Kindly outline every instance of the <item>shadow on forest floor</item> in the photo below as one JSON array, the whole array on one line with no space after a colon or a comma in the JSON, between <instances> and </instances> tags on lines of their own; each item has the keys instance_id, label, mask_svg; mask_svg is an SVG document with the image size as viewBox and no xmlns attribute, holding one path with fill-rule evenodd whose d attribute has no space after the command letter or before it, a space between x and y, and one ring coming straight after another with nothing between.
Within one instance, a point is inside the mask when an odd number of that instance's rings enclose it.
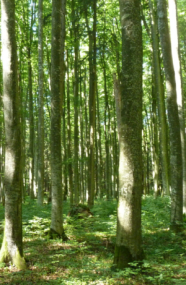
<instances>
[{"instance_id":1,"label":"shadow on forest floor","mask_svg":"<svg viewBox=\"0 0 186 285\"><path fill-rule=\"evenodd\" d=\"M143 209L142 214L143 244L145 253L145 257L143 269L135 268L129 268L123 271L118 271L114 272L110 269L113 263L113 259L116 227L116 201L97 201L93 210L93 216L85 219L75 219L67 216L69 205L66 201L64 204L64 225L65 231L69 239L66 243L59 240L50 240L48 235L50 224L50 205L46 205L39 207L35 201L27 200L23 207L23 223L24 251L26 260L28 260L28 269L24 271L17 271L14 267L10 266L4 267L0 265L0 284L23 284L27 285L32 284L43 284L80 285L90 284L103 285L126 284L130 285L157 284L180 284L186 285L186 231L176 235L169 231L169 220L170 202L168 197L155 199L151 197L144 197L142 205ZM3 220L3 209L0 204L0 220ZM0 243L2 240L2 225L0 228Z\"/></svg>"}]
</instances>

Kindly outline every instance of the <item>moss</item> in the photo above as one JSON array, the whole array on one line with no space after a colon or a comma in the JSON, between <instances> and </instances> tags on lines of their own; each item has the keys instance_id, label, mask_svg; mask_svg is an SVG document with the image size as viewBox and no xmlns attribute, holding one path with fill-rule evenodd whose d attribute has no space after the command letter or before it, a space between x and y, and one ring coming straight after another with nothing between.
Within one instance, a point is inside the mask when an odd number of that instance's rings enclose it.
<instances>
[{"instance_id":1,"label":"moss","mask_svg":"<svg viewBox=\"0 0 186 285\"><path fill-rule=\"evenodd\" d=\"M0 253L0 263L8 263L10 261L15 265L17 269L22 270L27 268L25 260L20 254L18 250L16 251L15 256L11 257L8 251L8 247L6 239L5 232L4 234L3 241Z\"/></svg>"},{"instance_id":2,"label":"moss","mask_svg":"<svg viewBox=\"0 0 186 285\"><path fill-rule=\"evenodd\" d=\"M50 239L55 239L62 238L62 235L56 232L54 229L50 228L50 232L49 233Z\"/></svg>"},{"instance_id":3,"label":"moss","mask_svg":"<svg viewBox=\"0 0 186 285\"><path fill-rule=\"evenodd\" d=\"M21 270L25 270L27 267L26 262L24 258L24 257L21 256L18 250L17 250L14 257L13 256L13 260L12 260L14 265L15 265L17 269Z\"/></svg>"},{"instance_id":4,"label":"moss","mask_svg":"<svg viewBox=\"0 0 186 285\"><path fill-rule=\"evenodd\" d=\"M2 247L1 246L0 257L0 263L8 263L9 259L10 261L10 256L8 250L7 243L5 235L5 234L4 232Z\"/></svg>"},{"instance_id":5,"label":"moss","mask_svg":"<svg viewBox=\"0 0 186 285\"><path fill-rule=\"evenodd\" d=\"M114 263L116 267L116 268L121 269L123 269L129 266L129 263L133 261L132 255L131 254L128 248L124 246L120 246L116 245L115 246Z\"/></svg>"},{"instance_id":6,"label":"moss","mask_svg":"<svg viewBox=\"0 0 186 285\"><path fill-rule=\"evenodd\" d=\"M61 237L62 241L67 241L68 239L68 238L65 233L63 229L63 231L61 235L54 230L55 229L50 228L49 235L50 239L58 239L59 238L60 239Z\"/></svg>"},{"instance_id":7,"label":"moss","mask_svg":"<svg viewBox=\"0 0 186 285\"><path fill-rule=\"evenodd\" d=\"M177 234L178 233L182 232L183 230L183 224L172 223L171 225L170 223L170 230Z\"/></svg>"},{"instance_id":8,"label":"moss","mask_svg":"<svg viewBox=\"0 0 186 285\"><path fill-rule=\"evenodd\" d=\"M141 251L138 255L134 257L130 252L130 250L126 247L122 245L121 246L117 245L115 245L114 262L114 267L119 269L123 269L127 267L131 266L130 263L135 262L140 266L141 264L142 259L144 258L144 254L142 250Z\"/></svg>"}]
</instances>

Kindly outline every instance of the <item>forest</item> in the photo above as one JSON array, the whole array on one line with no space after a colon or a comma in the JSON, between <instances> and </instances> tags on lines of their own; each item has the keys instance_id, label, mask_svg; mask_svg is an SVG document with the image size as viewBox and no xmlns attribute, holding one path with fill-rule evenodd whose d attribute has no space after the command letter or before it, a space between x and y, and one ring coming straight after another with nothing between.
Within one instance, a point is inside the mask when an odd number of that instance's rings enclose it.
<instances>
[{"instance_id":1,"label":"forest","mask_svg":"<svg viewBox=\"0 0 186 285\"><path fill-rule=\"evenodd\" d=\"M104 285L127 284L133 285L186 284L186 142L185 129L186 85L186 6L184 0L21 0L1 0L0 81L0 284L19 284Z\"/></svg>"}]
</instances>

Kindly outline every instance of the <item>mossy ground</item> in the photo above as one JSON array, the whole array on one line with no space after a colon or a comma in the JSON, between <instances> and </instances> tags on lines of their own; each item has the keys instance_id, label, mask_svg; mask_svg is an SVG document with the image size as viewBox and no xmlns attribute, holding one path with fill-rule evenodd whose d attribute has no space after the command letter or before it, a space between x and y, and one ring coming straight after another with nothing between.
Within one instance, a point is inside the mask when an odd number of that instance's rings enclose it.
<instances>
[{"instance_id":1,"label":"mossy ground","mask_svg":"<svg viewBox=\"0 0 186 285\"><path fill-rule=\"evenodd\" d=\"M177 235L169 231L169 223L170 201L168 197L155 199L152 197L143 198L142 224L143 228L143 245L145 253L145 258L142 270L138 267L134 266L123 271L112 271L111 267L113 264L116 227L116 201L97 201L92 211L94 215L84 219L74 219L67 216L69 209L69 203L64 201L64 224L65 232L69 240L63 243L60 239L52 240L49 238L50 226L50 205L45 204L43 207L39 207L36 201L27 200L23 207L23 221L24 253L28 266L28 270L20 271L8 264L0 264L0 284L23 284L27 285L32 284L40 284L83 285L88 284L105 285L126 284L131 285L158 284L186 284L186 230ZM3 233L3 222L4 210L2 205L0 205L0 244L2 243Z\"/></svg>"}]
</instances>

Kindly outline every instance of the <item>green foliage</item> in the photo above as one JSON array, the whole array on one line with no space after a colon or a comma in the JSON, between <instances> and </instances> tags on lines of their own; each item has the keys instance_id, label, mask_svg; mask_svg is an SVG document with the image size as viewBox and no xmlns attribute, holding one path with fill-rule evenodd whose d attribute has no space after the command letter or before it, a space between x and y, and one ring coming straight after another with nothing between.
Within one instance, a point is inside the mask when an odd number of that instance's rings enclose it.
<instances>
[{"instance_id":1,"label":"green foliage","mask_svg":"<svg viewBox=\"0 0 186 285\"><path fill-rule=\"evenodd\" d=\"M40 208L34 200L27 199L23 207L23 226L24 248L25 258L28 264L28 269L21 273L12 267L4 267L5 264L0 264L0 284L54 284L80 284L110 285L121 284L136 285L185 284L186 272L186 230L177 235L169 231L170 219L170 198L166 197L154 199L152 196L142 198L142 220L143 246L146 258L141 266L133 262L128 269L115 271L111 270L113 263L116 228L116 210L117 202L113 201L99 200L95 202L95 206L92 210L93 216L88 217L81 219L74 219L67 216L70 209L69 202L64 202L64 228L69 240L63 243L60 239L50 240L49 234L50 222L50 205L46 204ZM4 208L0 204L0 220L3 221L4 217ZM0 231L0 241L2 241L3 231Z\"/></svg>"}]
</instances>

